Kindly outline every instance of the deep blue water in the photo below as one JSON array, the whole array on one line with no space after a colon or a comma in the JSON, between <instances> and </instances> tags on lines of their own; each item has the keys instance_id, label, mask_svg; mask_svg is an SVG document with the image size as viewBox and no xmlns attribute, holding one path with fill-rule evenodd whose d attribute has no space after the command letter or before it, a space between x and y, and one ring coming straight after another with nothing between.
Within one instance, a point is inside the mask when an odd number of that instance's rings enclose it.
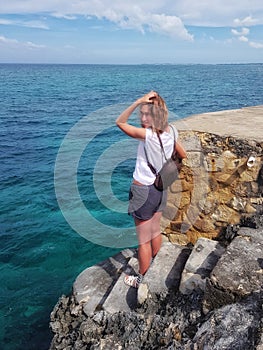
<instances>
[{"instance_id":1,"label":"deep blue water","mask_svg":"<svg viewBox=\"0 0 263 350\"><path fill-rule=\"evenodd\" d=\"M116 253L123 247L133 245L133 224L125 212L125 208L134 161L135 142L128 141L114 125L114 121L124 105L152 89L157 90L165 99L171 112L171 119L179 119L192 114L231 109L263 104L263 64L235 65L86 65L39 65L1 64L0 69L0 176L1 197L0 236L0 264L1 274L0 297L1 308L0 321L0 345L3 350L24 349L48 349L51 338L49 327L49 316L60 295L70 293L73 281L82 270ZM81 200L72 191L72 179L76 179ZM76 224L82 235L76 232L66 220L69 216ZM86 219L81 202L90 214ZM66 138L65 148L60 147ZM63 156L60 164L58 154ZM79 144L85 145L82 151Z\"/></svg>"}]
</instances>

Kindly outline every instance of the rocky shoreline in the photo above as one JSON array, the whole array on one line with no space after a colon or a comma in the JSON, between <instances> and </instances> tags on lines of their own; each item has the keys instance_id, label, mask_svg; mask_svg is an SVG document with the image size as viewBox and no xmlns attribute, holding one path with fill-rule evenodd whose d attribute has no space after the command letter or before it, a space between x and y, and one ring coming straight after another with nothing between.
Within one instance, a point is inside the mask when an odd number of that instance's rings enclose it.
<instances>
[{"instance_id":1,"label":"rocky shoreline","mask_svg":"<svg viewBox=\"0 0 263 350\"><path fill-rule=\"evenodd\" d=\"M151 293L142 304L138 304L129 311L110 312L100 309L87 315L83 309L84 304L76 302L76 296L62 296L52 312L50 325L54 335L50 350L81 349L171 349L185 350L204 349L259 350L263 349L263 313L262 309L263 261L262 257L263 245L263 227L262 212L245 219L239 227L229 226L225 239L221 238L220 245L225 249L220 259L216 259L216 265L211 267L211 260L204 270L197 272L201 278L209 273L209 277L206 277L206 286L205 290L195 287L192 291L185 294L180 292L176 285L160 293ZM199 242L194 247L186 247L188 258ZM246 246L246 251L242 254L241 248ZM233 238L230 242L229 235Z\"/></svg>"}]
</instances>

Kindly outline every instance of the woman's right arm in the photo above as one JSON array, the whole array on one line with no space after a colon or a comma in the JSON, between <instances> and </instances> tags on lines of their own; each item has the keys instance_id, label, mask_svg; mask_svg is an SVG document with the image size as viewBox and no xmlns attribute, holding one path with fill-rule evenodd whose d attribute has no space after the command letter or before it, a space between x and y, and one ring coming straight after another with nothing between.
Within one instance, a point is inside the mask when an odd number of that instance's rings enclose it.
<instances>
[{"instance_id":1,"label":"woman's right arm","mask_svg":"<svg viewBox=\"0 0 263 350\"><path fill-rule=\"evenodd\" d=\"M138 99L134 102L126 109L124 110L116 120L116 125L125 133L129 136L140 139L145 139L146 132L145 128L137 127L133 126L128 123L128 120L131 115L138 106L143 103L147 103L152 102L151 99L156 96L156 92L152 91Z\"/></svg>"}]
</instances>

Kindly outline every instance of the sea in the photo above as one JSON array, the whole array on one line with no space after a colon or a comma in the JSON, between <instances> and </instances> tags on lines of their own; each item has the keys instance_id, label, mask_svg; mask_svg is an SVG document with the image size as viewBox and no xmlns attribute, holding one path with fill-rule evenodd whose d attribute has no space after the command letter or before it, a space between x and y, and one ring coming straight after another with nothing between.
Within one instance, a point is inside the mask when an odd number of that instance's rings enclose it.
<instances>
[{"instance_id":1,"label":"sea","mask_svg":"<svg viewBox=\"0 0 263 350\"><path fill-rule=\"evenodd\" d=\"M156 65L75 65L53 64L0 64L0 186L1 190L0 215L0 265L1 273L0 296L0 348L4 350L47 350L53 337L49 325L50 315L60 296L70 294L76 277L85 269L115 254L123 249L137 246L132 219L126 214L129 188L133 171L137 141L128 139L115 125L115 119L129 104L151 90L155 90L165 99L169 109L170 122L195 114L259 105L263 105L263 64L177 65L170 64ZM138 124L138 118L136 110L131 117L131 123Z\"/></svg>"}]
</instances>

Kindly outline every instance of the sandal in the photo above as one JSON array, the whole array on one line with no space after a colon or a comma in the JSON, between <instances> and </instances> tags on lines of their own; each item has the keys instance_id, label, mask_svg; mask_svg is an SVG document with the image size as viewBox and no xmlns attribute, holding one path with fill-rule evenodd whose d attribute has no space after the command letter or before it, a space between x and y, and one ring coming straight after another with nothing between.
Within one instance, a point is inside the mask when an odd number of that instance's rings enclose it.
<instances>
[{"instance_id":1,"label":"sandal","mask_svg":"<svg viewBox=\"0 0 263 350\"><path fill-rule=\"evenodd\" d=\"M137 276L131 275L126 275L124 278L124 282L125 284L134 288L138 288L140 283L142 282L142 276L138 275Z\"/></svg>"}]
</instances>

